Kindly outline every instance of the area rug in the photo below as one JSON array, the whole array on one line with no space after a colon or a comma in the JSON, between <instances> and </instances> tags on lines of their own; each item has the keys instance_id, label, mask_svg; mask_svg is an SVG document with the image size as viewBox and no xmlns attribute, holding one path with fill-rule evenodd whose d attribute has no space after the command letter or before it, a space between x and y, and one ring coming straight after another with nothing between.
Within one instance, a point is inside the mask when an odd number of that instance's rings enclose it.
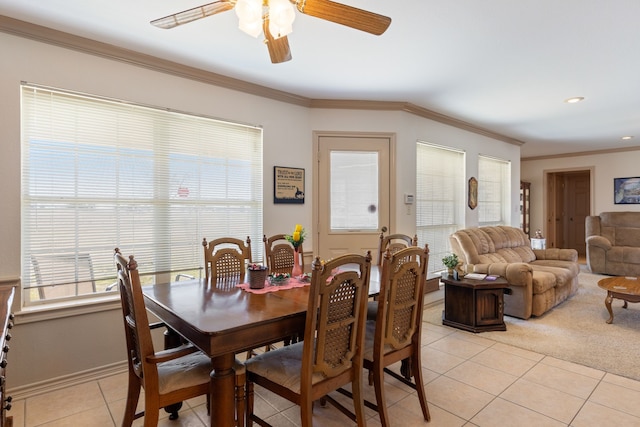
<instances>
[{"instance_id":1,"label":"area rug","mask_svg":"<svg viewBox=\"0 0 640 427\"><path fill-rule=\"evenodd\" d=\"M623 302L614 298L612 306L614 315L613 324L605 323L609 316L604 303L606 292L597 286L598 280L607 277L586 272L584 268L579 277L580 286L576 294L543 315L525 320L504 316L508 331L484 332L478 335L503 343L637 380L640 380L640 304L629 304L627 309L622 308ZM430 323L441 325L443 303L425 309L424 320Z\"/></svg>"}]
</instances>

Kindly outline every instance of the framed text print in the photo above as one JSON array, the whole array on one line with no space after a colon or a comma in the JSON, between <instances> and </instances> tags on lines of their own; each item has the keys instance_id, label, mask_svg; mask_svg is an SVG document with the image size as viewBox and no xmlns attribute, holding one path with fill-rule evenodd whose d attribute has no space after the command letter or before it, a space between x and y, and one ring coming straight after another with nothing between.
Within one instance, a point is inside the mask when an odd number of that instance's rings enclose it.
<instances>
[{"instance_id":1,"label":"framed text print","mask_svg":"<svg viewBox=\"0 0 640 427\"><path fill-rule=\"evenodd\" d=\"M305 170L300 168L295 168L278 166L274 166L274 203L304 204L305 192Z\"/></svg>"}]
</instances>

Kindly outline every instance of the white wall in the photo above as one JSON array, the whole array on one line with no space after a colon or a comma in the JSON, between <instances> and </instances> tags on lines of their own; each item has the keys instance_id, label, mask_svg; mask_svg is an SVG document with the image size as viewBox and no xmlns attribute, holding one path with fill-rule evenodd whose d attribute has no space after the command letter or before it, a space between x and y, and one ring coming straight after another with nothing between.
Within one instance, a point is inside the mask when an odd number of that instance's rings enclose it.
<instances>
[{"instance_id":1,"label":"white wall","mask_svg":"<svg viewBox=\"0 0 640 427\"><path fill-rule=\"evenodd\" d=\"M0 212L0 234L4 243L0 246L0 279L20 277L20 81L109 97L264 126L264 232L270 234L287 230L295 223L310 225L312 220L312 131L334 131L393 132L397 134L397 193L415 192L415 144L417 139L467 150L467 176L477 176L477 158L478 152L512 160L513 215L512 224L517 224L517 196L519 177L519 147L400 112L337 110L312 110L165 74L156 71L0 33L0 95L0 199L4 205ZM33 384L124 361L125 350L119 309L114 306L108 310L49 320L43 315L40 320L18 313L11 343L9 389ZM307 169L306 201L304 205L273 205L273 169L274 165L298 167ZM415 229L415 214L406 215L402 200L397 200L397 229L410 232ZM477 211L467 210L467 226L477 225Z\"/></svg>"},{"instance_id":2,"label":"white wall","mask_svg":"<svg viewBox=\"0 0 640 427\"><path fill-rule=\"evenodd\" d=\"M466 154L466 178L478 177L478 155L486 155L511 161L512 180L511 221L512 226L519 226L519 207L520 147L436 122L405 113L397 112L319 109L312 111L310 124L313 130L363 132L388 132L396 134L397 155L396 176L396 195L395 208L397 213L394 231L412 235L415 231L415 209L411 209L411 214L407 214L402 197L404 193L416 193L416 171L415 148L417 140L463 150ZM473 210L465 208L465 226L470 227L478 225L478 209Z\"/></svg>"},{"instance_id":3,"label":"white wall","mask_svg":"<svg viewBox=\"0 0 640 427\"><path fill-rule=\"evenodd\" d=\"M613 153L582 155L578 156L536 160L523 160L521 167L521 176L523 181L531 182L530 206L531 210L531 230L544 230L545 223L543 210L544 196L544 173L553 172L593 169L592 184L592 192L591 215L596 215L602 212L611 211L640 211L640 205L614 205L613 190L613 178L640 176L640 147L638 150Z\"/></svg>"}]
</instances>

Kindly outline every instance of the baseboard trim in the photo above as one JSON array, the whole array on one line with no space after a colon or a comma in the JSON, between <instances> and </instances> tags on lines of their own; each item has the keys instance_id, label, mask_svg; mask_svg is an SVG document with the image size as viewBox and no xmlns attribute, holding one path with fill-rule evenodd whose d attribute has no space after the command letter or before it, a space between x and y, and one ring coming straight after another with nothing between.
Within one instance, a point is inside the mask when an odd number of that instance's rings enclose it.
<instances>
[{"instance_id":1,"label":"baseboard trim","mask_svg":"<svg viewBox=\"0 0 640 427\"><path fill-rule=\"evenodd\" d=\"M7 389L7 395L12 396L13 400L18 400L27 398L62 389L67 387L101 379L117 374L127 372L127 363L124 361L100 367L74 373L66 376L62 376L39 382L13 388Z\"/></svg>"}]
</instances>

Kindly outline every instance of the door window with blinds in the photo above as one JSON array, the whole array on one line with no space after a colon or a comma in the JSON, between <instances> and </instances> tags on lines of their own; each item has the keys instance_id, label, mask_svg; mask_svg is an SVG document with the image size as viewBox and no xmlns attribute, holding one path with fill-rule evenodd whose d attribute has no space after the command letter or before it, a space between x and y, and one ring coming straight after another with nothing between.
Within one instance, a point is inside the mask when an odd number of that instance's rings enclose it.
<instances>
[{"instance_id":1,"label":"door window with blinds","mask_svg":"<svg viewBox=\"0 0 640 427\"><path fill-rule=\"evenodd\" d=\"M478 173L478 220L479 226L510 225L510 178L511 174L509 161L499 159L481 155L479 156Z\"/></svg>"},{"instance_id":2,"label":"door window with blinds","mask_svg":"<svg viewBox=\"0 0 640 427\"><path fill-rule=\"evenodd\" d=\"M422 142L418 142L416 146L416 156L417 160L416 171L416 229L419 245L428 244L430 251L428 271L430 276L445 269L441 259L451 252L449 238L452 233L461 228L464 222L465 202L464 176L465 166L465 156L464 152Z\"/></svg>"},{"instance_id":3,"label":"door window with blinds","mask_svg":"<svg viewBox=\"0 0 640 427\"><path fill-rule=\"evenodd\" d=\"M28 85L22 85L22 285L24 305L32 305L106 295L115 290L114 248L118 247L125 256L134 254L145 283L174 280L178 275L199 277L204 264L202 240L226 236L252 240L253 260L261 259L262 221L263 201L262 130L258 127L226 122L215 119Z\"/></svg>"},{"instance_id":4,"label":"door window with blinds","mask_svg":"<svg viewBox=\"0 0 640 427\"><path fill-rule=\"evenodd\" d=\"M331 159L331 170L330 183L331 205L330 226L331 230L379 230L377 207L379 203L378 198L378 162L378 152L366 152L332 151L330 155Z\"/></svg>"}]
</instances>

